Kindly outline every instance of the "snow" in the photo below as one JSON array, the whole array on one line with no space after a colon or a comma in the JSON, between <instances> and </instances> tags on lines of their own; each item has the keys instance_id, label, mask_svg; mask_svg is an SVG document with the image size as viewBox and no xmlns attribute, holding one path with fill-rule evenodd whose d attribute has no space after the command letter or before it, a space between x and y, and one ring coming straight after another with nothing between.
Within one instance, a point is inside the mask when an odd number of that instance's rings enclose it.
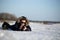
<instances>
[{"instance_id":1,"label":"snow","mask_svg":"<svg viewBox=\"0 0 60 40\"><path fill-rule=\"evenodd\" d=\"M6 30L1 30L0 28L0 40L60 40L60 24L53 24L49 25L45 24L37 23L30 22L29 26L30 25L32 29L31 33L30 31L25 32L27 31L18 31ZM3 23L0 23L0 27L1 27ZM15 23L10 23L11 25Z\"/></svg>"}]
</instances>

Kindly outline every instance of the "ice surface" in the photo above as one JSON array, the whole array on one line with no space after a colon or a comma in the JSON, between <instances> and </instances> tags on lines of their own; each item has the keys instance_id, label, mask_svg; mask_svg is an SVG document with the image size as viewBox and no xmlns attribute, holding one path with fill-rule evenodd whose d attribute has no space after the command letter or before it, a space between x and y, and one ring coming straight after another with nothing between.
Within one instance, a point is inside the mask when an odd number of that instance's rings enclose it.
<instances>
[{"instance_id":1,"label":"ice surface","mask_svg":"<svg viewBox=\"0 0 60 40\"><path fill-rule=\"evenodd\" d=\"M47 25L42 24L38 23L34 23L30 22L30 25L32 29L32 31L30 32L26 31L28 32L22 31L18 31L6 30L2 30L0 29L0 40L60 40L60 24ZM0 27L1 27L2 23L0 23ZM9 24L14 24L12 23L11 23Z\"/></svg>"}]
</instances>

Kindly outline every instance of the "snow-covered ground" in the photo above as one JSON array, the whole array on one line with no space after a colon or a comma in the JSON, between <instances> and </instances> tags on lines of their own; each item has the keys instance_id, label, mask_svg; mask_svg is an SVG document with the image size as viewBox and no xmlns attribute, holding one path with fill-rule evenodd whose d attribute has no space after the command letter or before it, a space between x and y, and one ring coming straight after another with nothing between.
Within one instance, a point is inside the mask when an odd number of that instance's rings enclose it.
<instances>
[{"instance_id":1,"label":"snow-covered ground","mask_svg":"<svg viewBox=\"0 0 60 40\"><path fill-rule=\"evenodd\" d=\"M30 22L30 27L31 25L32 31L31 32L21 31L17 31L5 30L0 30L0 40L60 40L60 24L56 24L48 25L38 23L34 23ZM2 24L3 23L0 23L0 28ZM15 23L10 23L11 25Z\"/></svg>"}]
</instances>

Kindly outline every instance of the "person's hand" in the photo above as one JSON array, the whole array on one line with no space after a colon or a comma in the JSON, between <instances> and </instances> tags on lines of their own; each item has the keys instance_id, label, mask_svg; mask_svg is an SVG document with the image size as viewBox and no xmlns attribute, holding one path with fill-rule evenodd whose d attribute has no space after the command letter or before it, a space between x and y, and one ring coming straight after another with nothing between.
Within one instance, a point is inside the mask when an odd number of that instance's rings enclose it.
<instances>
[{"instance_id":1,"label":"person's hand","mask_svg":"<svg viewBox=\"0 0 60 40\"><path fill-rule=\"evenodd\" d=\"M25 26L23 30L25 31L27 28Z\"/></svg>"},{"instance_id":2,"label":"person's hand","mask_svg":"<svg viewBox=\"0 0 60 40\"><path fill-rule=\"evenodd\" d=\"M23 22L20 27L21 30L25 25Z\"/></svg>"}]
</instances>

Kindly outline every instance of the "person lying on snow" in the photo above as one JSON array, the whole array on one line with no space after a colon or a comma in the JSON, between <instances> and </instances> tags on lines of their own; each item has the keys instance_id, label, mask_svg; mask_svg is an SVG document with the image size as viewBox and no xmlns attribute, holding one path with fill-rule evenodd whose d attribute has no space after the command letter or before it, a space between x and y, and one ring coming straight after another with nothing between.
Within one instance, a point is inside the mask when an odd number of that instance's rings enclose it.
<instances>
[{"instance_id":1,"label":"person lying on snow","mask_svg":"<svg viewBox=\"0 0 60 40\"><path fill-rule=\"evenodd\" d=\"M26 17L23 16L19 18L18 19L14 25L10 25L6 22L3 23L2 28L3 29L5 29L17 31L31 31L31 29L29 25L29 22Z\"/></svg>"}]
</instances>

